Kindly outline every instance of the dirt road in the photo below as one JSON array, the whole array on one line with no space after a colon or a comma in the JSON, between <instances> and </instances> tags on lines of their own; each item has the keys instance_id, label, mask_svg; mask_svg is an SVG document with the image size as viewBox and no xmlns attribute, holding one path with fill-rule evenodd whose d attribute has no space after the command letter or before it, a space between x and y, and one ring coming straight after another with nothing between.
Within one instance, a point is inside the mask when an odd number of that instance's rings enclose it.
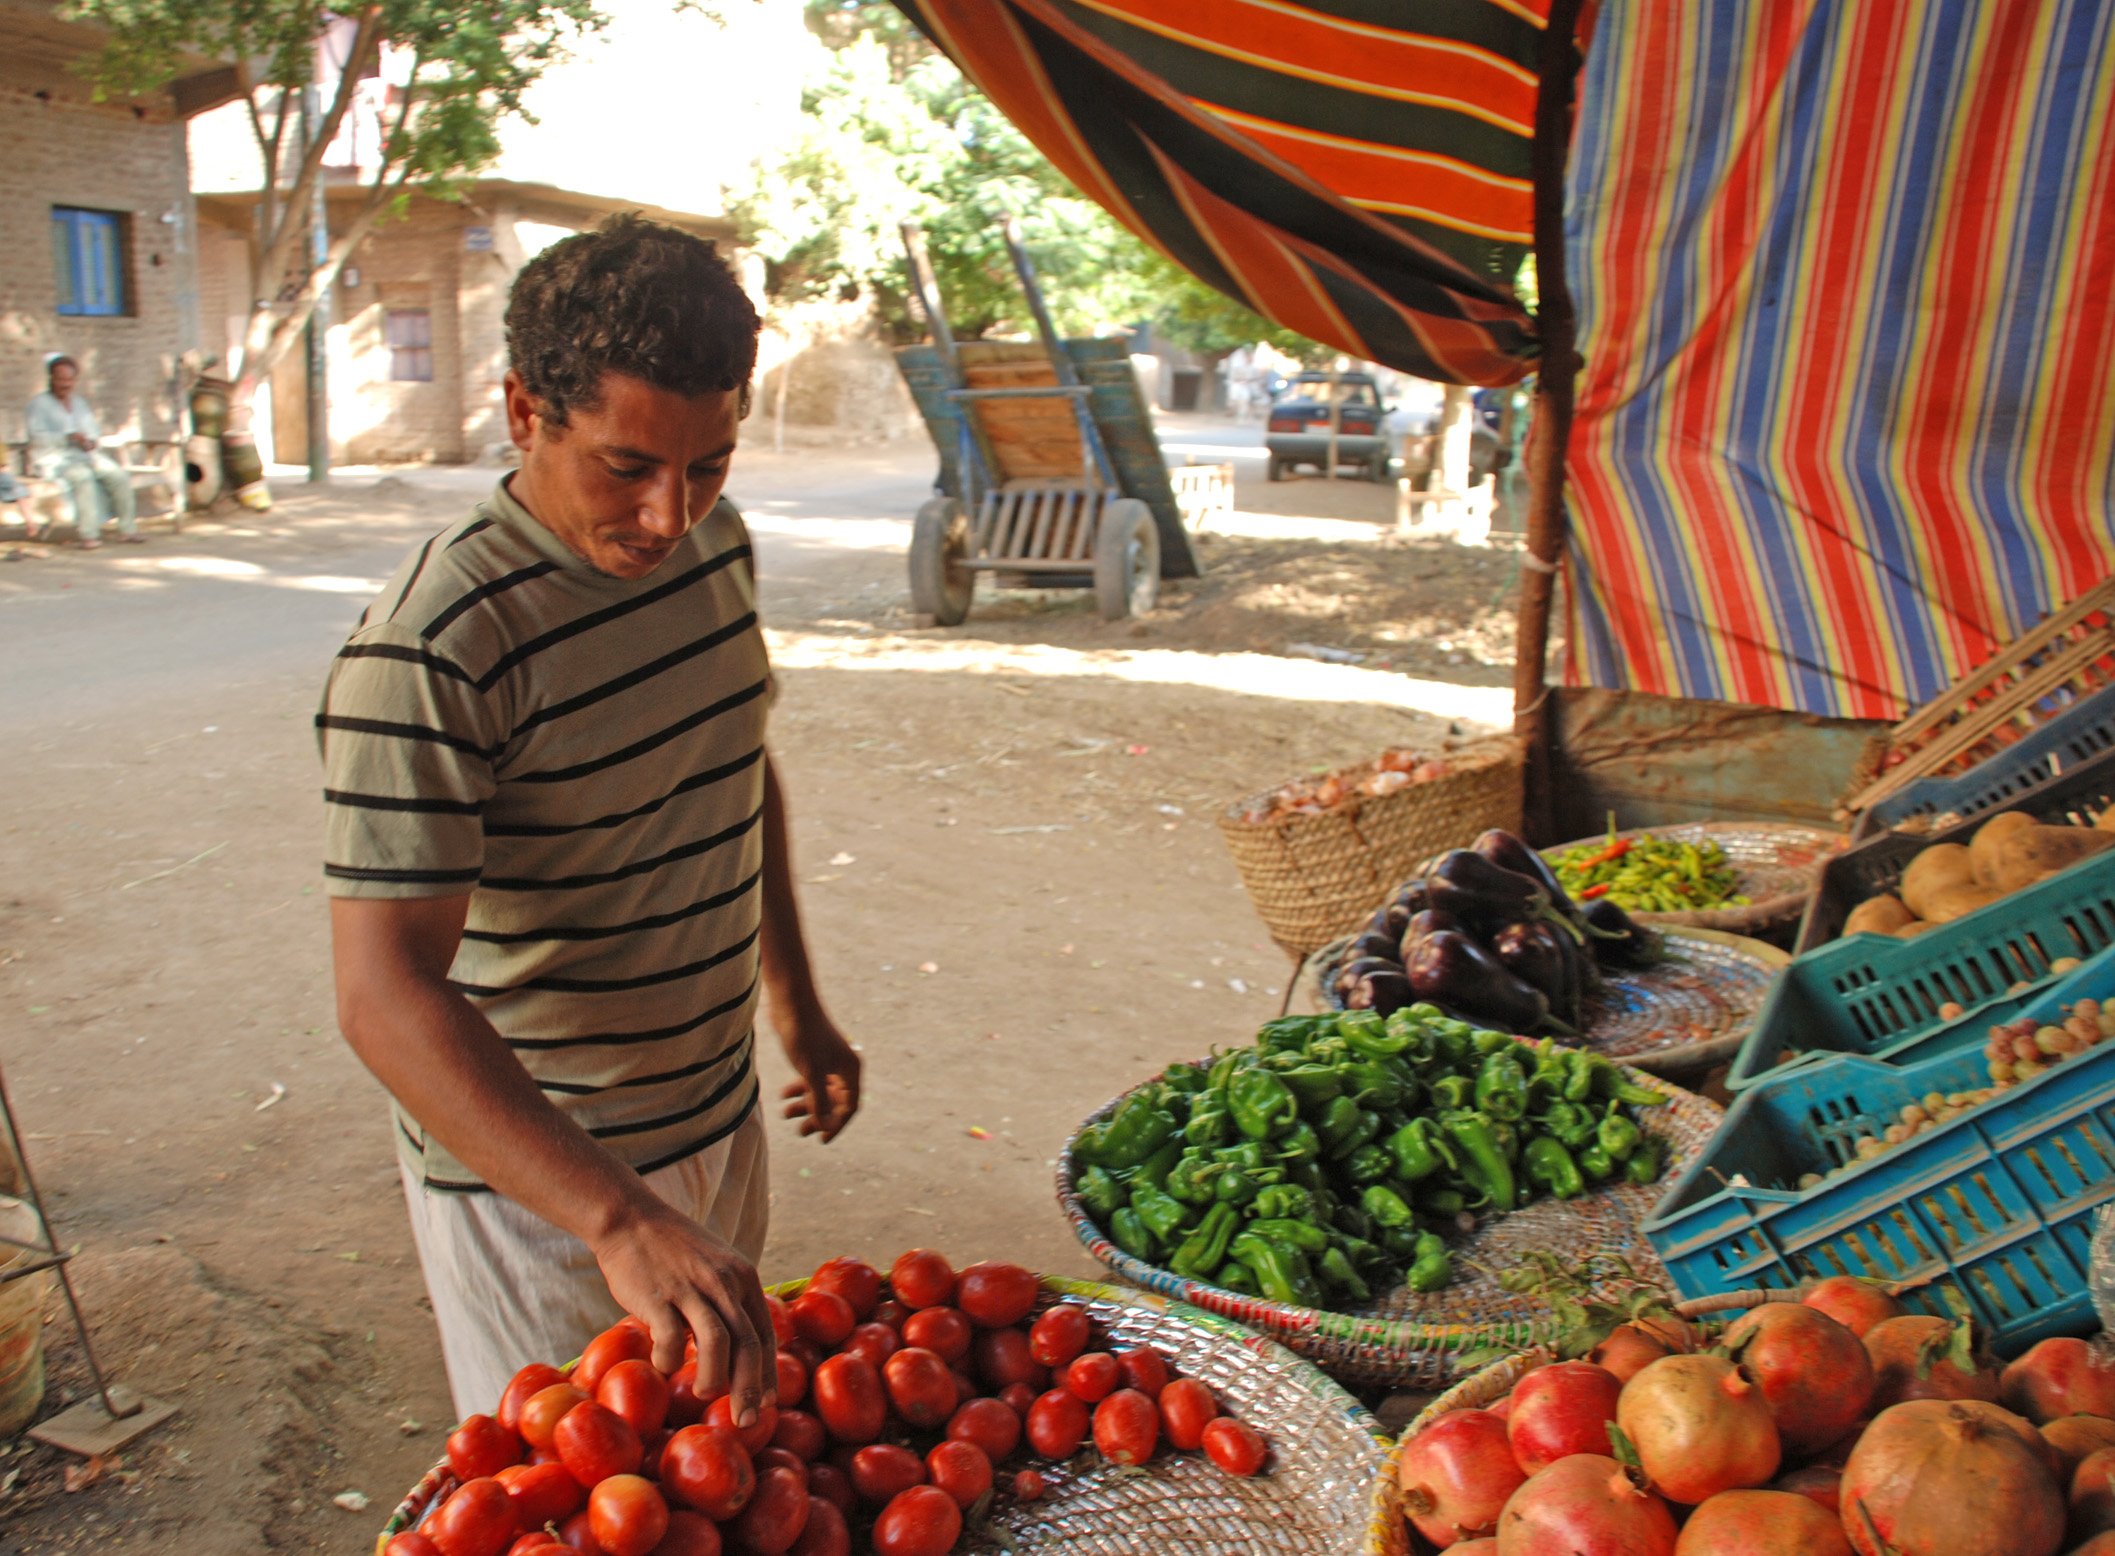
<instances>
[{"instance_id":1,"label":"dirt road","mask_svg":"<svg viewBox=\"0 0 2115 1556\"><path fill-rule=\"evenodd\" d=\"M57 1452L0 1442L0 1556L76 1550L199 1553L368 1550L385 1510L439 1454L450 1408L404 1218L381 1094L334 1033L311 716L327 659L398 556L481 495L491 471L344 476L324 495L289 486L268 518L207 521L139 547L53 554L0 569L0 1060L107 1364L122 1380L182 1410L82 1490L65 1491ZM901 565L908 524L932 470L929 449L745 451L733 487L756 531L772 646L784 683L773 740L790 785L805 909L827 999L867 1054L870 1100L851 1132L829 1149L777 1134L768 1278L791 1278L836 1251L885 1260L914 1243L1090 1273L1051 1200L1051 1162L1080 1116L1157 1065L1239 1037L1275 1010L1287 968L1249 909L1211 819L1215 805L1294 773L1504 717L1512 562L1508 552L1380 543L1390 494L1358 483L1264 485L1251 458L1229 533L1202 537L1210 572L1142 623L1103 625L1080 594L985 598L965 629L911 630ZM48 1325L56 1405L85 1378L64 1322ZM1358 666L1289 656L1294 643L1365 654ZM372 1499L362 1514L333 1505L347 1491Z\"/></svg>"}]
</instances>

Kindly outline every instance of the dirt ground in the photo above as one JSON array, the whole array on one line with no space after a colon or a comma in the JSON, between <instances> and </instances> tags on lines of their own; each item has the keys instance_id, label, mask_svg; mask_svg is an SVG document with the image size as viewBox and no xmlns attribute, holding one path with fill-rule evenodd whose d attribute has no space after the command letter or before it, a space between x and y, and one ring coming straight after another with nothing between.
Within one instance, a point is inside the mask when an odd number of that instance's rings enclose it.
<instances>
[{"instance_id":1,"label":"dirt ground","mask_svg":"<svg viewBox=\"0 0 2115 1556\"><path fill-rule=\"evenodd\" d=\"M216 518L98 553L42 551L0 570L0 1063L106 1368L181 1412L70 1491L63 1454L0 1441L0 1553L365 1551L392 1504L439 1455L451 1413L396 1178L383 1100L333 1029L311 713L329 655L400 555L479 496L492 471L343 474L325 493L287 484L268 518ZM1506 716L1514 552L1388 539L1391 493L1355 482L1266 484L1244 450L1238 513L1198 542L1208 571L1139 623L1103 624L1080 593L986 594L963 629L913 630L902 572L908 522L931 476L930 449L911 445L744 452L732 488L756 529L772 648L784 682L773 742L790 787L804 908L827 1000L866 1053L869 1100L853 1129L829 1149L777 1133L767 1279L789 1278L842 1251L885 1262L912 1244L1084 1275L1094 1269L1052 1204L1053 1158L1081 1116L1158 1065L1240 1038L1276 1010L1289 967L1249 908L1211 818L1233 798L1306 770L1497 723ZM63 1318L47 1323L53 1411L87 1386L78 1343Z\"/></svg>"}]
</instances>

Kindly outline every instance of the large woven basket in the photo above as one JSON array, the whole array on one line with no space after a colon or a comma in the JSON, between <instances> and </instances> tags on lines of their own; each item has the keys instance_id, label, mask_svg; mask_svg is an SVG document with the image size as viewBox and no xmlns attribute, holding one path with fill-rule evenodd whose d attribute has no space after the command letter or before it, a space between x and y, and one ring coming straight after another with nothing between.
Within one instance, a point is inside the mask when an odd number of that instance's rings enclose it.
<instances>
[{"instance_id":1,"label":"large woven basket","mask_svg":"<svg viewBox=\"0 0 2115 1556\"><path fill-rule=\"evenodd\" d=\"M998 1538L968 1533L954 1549L977 1556L1136 1556L1247 1556L1407 1556L1408 1530L1393 1505L1388 1442L1366 1409L1310 1363L1224 1317L1145 1293L1044 1275L1040 1307L1067 1300L1086 1308L1099 1328L1120 1346L1150 1344L1166 1356L1177 1372L1207 1382L1229 1412L1261 1431L1272 1447L1268 1470L1253 1479L1230 1478L1198 1454L1163 1454L1140 1471L1119 1469L1090 1456L1061 1466L1035 1460L1049 1488L1034 1504L997 1497L989 1513ZM394 1534L413 1527L455 1487L445 1461L428 1474L392 1515L377 1541L377 1556ZM771 1288L780 1296L796 1295L805 1281Z\"/></svg>"},{"instance_id":2,"label":"large woven basket","mask_svg":"<svg viewBox=\"0 0 2115 1556\"><path fill-rule=\"evenodd\" d=\"M1520 829L1523 803L1524 759L1520 744L1508 737L1480 743L1449 756L1446 776L1408 785L1382 797L1356 796L1321 814L1268 822L1243 820L1266 796L1253 796L1227 808L1218 821L1250 899L1275 941L1294 959L1304 958L1334 938L1352 930L1422 860L1468 842L1489 828ZM1367 763L1339 774L1349 782L1371 776L1376 764Z\"/></svg>"},{"instance_id":3,"label":"large woven basket","mask_svg":"<svg viewBox=\"0 0 2115 1556\"><path fill-rule=\"evenodd\" d=\"M1470 1352L1523 1349L1549 1339L1553 1322L1541 1303L1503 1289L1494 1277L1533 1250L1580 1249L1627 1260L1639 1279L1665 1281L1663 1267L1639 1227L1670 1183L1699 1154L1724 1117L1717 1105L1624 1065L1630 1079L1670 1094L1667 1106L1638 1110L1639 1123L1667 1146L1667 1168L1654 1185L1610 1185L1570 1202L1545 1199L1488 1221L1454 1246L1456 1279L1441 1291L1419 1295L1401 1287L1358 1309L1339 1311L1292 1307L1190 1280L1130 1256L1111 1242L1088 1213L1075 1191L1075 1135L1067 1143L1057 1167L1057 1201L1076 1234L1094 1257L1131 1283L1227 1317L1269 1336L1345 1383L1426 1389L1445 1387L1463 1375L1459 1357ZM1129 1093L1114 1098L1082 1123L1082 1129L1108 1118Z\"/></svg>"}]
</instances>

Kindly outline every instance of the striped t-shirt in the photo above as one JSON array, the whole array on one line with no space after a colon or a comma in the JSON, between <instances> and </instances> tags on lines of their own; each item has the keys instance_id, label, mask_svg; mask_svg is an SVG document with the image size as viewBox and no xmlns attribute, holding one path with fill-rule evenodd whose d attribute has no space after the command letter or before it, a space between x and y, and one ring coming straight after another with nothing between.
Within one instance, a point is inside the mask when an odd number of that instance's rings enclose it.
<instances>
[{"instance_id":1,"label":"striped t-shirt","mask_svg":"<svg viewBox=\"0 0 2115 1556\"><path fill-rule=\"evenodd\" d=\"M644 1172L692 1155L737 1128L757 1101L751 1036L758 989L765 728L772 682L756 611L749 536L734 506L722 500L648 578L624 581L595 572L514 500L503 481L486 504L409 557L333 662L317 722L326 776L328 888L338 897L409 898L470 893L467 922L450 981L488 1017L550 1099L624 1161ZM475 1191L485 1186L398 1107L399 1148L429 1188Z\"/></svg>"}]
</instances>

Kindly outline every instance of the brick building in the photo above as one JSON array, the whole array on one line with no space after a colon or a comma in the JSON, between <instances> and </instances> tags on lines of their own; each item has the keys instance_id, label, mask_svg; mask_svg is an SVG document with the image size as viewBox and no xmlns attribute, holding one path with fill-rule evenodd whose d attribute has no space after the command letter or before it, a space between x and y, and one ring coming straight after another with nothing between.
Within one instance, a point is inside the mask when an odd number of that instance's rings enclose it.
<instances>
[{"instance_id":1,"label":"brick building","mask_svg":"<svg viewBox=\"0 0 2115 1556\"><path fill-rule=\"evenodd\" d=\"M473 182L459 199L416 198L404 218L384 219L356 249L333 292L328 348L331 459L338 463L470 462L507 440L501 386L506 364L502 313L514 275L530 257L567 235L591 228L610 212L632 208L727 245L734 229L724 220L538 185L490 179ZM226 357L240 341L250 289L254 194L201 194L200 290L208 348ZM270 415L261 404L257 432L269 458L293 464L306 460L305 361L298 349L280 364L269 385ZM334 229L365 195L361 189L337 185L326 193Z\"/></svg>"},{"instance_id":2,"label":"brick building","mask_svg":"<svg viewBox=\"0 0 2115 1556\"><path fill-rule=\"evenodd\" d=\"M96 103L79 65L98 51L104 38L96 29L60 20L53 5L0 0L0 249L0 440L21 439L25 401L44 387L44 356L60 349L81 360L87 393L110 435L154 439L177 435L177 360L201 342L195 221L183 120L240 95L237 71L205 60L189 61L172 86L142 98Z\"/></svg>"}]
</instances>

